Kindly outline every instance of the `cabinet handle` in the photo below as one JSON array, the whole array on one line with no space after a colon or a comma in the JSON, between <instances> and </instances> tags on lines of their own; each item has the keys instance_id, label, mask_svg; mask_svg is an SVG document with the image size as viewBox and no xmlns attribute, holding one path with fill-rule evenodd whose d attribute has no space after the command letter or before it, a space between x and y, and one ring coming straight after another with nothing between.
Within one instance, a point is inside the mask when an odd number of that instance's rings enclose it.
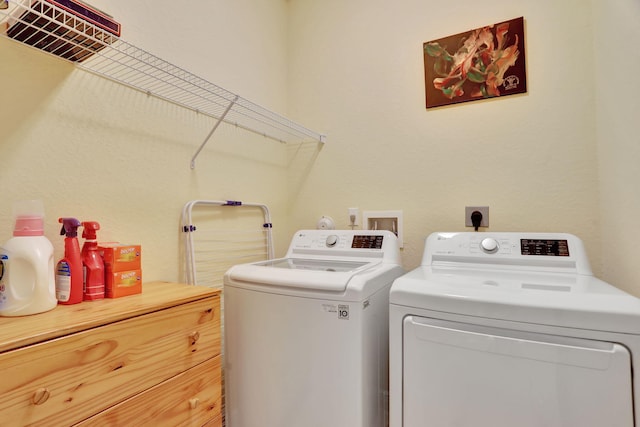
<instances>
[{"instance_id":1,"label":"cabinet handle","mask_svg":"<svg viewBox=\"0 0 640 427\"><path fill-rule=\"evenodd\" d=\"M190 342L191 340L191 345L195 345L198 340L200 337L200 335L198 331L195 331L190 334L189 333Z\"/></svg>"},{"instance_id":2,"label":"cabinet handle","mask_svg":"<svg viewBox=\"0 0 640 427\"><path fill-rule=\"evenodd\" d=\"M198 405L199 403L199 399L197 398L193 398L189 400L189 404L191 409L195 409Z\"/></svg>"},{"instance_id":3,"label":"cabinet handle","mask_svg":"<svg viewBox=\"0 0 640 427\"><path fill-rule=\"evenodd\" d=\"M34 393L32 397L32 401L34 405L40 405L46 402L50 396L50 391L46 388L38 388Z\"/></svg>"}]
</instances>

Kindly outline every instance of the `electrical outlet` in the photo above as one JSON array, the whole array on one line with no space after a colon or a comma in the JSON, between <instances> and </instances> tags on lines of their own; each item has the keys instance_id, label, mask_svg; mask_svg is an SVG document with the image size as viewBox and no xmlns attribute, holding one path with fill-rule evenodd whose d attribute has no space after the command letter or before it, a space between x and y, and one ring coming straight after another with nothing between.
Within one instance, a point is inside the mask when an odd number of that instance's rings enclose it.
<instances>
[{"instance_id":1,"label":"electrical outlet","mask_svg":"<svg viewBox=\"0 0 640 427\"><path fill-rule=\"evenodd\" d=\"M466 206L465 209L465 227L473 227L473 224L471 218L472 213L476 211L480 212L482 215L482 219L479 227L489 227L489 206Z\"/></svg>"},{"instance_id":2,"label":"electrical outlet","mask_svg":"<svg viewBox=\"0 0 640 427\"><path fill-rule=\"evenodd\" d=\"M349 225L352 226L358 226L359 224L358 218L359 216L359 209L357 208L348 208L349 220Z\"/></svg>"}]
</instances>

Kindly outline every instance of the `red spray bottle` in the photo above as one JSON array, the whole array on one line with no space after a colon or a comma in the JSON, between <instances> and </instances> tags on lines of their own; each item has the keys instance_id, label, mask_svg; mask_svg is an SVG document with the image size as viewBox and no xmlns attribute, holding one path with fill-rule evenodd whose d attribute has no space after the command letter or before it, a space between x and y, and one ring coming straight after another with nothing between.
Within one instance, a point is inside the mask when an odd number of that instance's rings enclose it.
<instances>
[{"instance_id":1,"label":"red spray bottle","mask_svg":"<svg viewBox=\"0 0 640 427\"><path fill-rule=\"evenodd\" d=\"M83 230L82 236L85 240L81 252L81 256L83 267L83 277L84 281L83 292L83 297L85 301L103 299L105 296L105 272L103 260L98 251L97 236L96 231L100 229L99 223L94 221L87 221L82 222Z\"/></svg>"},{"instance_id":2,"label":"red spray bottle","mask_svg":"<svg viewBox=\"0 0 640 427\"><path fill-rule=\"evenodd\" d=\"M83 296L83 279L82 262L78 239L77 238L77 229L81 224L76 218L59 218L59 222L63 224L60 234L65 236L65 249L64 258L57 263L56 270L56 296L60 304L74 304L82 302Z\"/></svg>"}]
</instances>

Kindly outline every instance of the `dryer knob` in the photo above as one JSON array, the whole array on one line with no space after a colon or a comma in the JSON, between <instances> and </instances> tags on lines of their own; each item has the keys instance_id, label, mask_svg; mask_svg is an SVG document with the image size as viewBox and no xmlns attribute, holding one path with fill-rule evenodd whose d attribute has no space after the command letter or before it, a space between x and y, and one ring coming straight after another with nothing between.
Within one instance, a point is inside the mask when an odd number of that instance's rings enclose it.
<instances>
[{"instance_id":1,"label":"dryer knob","mask_svg":"<svg viewBox=\"0 0 640 427\"><path fill-rule=\"evenodd\" d=\"M498 243L495 239L491 238L486 238L481 241L480 246L483 251L487 253L493 253L497 252L498 248Z\"/></svg>"},{"instance_id":2,"label":"dryer knob","mask_svg":"<svg viewBox=\"0 0 640 427\"><path fill-rule=\"evenodd\" d=\"M337 244L339 240L337 235L330 235L326 238L326 242L325 242L327 247L333 247Z\"/></svg>"}]
</instances>

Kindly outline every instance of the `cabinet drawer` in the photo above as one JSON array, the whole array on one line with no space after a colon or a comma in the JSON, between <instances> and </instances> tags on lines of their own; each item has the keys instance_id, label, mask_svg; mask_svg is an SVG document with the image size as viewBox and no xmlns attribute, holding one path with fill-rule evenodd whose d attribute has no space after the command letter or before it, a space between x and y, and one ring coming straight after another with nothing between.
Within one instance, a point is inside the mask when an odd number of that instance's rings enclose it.
<instances>
[{"instance_id":1,"label":"cabinet drawer","mask_svg":"<svg viewBox=\"0 0 640 427\"><path fill-rule=\"evenodd\" d=\"M0 383L0 412L3 416L3 426L48 425L71 425L164 381L220 353L219 297L215 296L114 323L0 354L3 377Z\"/></svg>"},{"instance_id":2,"label":"cabinet drawer","mask_svg":"<svg viewBox=\"0 0 640 427\"><path fill-rule=\"evenodd\" d=\"M221 413L214 418L202 426L205 427L222 427L223 423L223 417Z\"/></svg>"},{"instance_id":3,"label":"cabinet drawer","mask_svg":"<svg viewBox=\"0 0 640 427\"><path fill-rule=\"evenodd\" d=\"M119 426L201 426L213 419L218 418L221 413L221 370L220 355L192 368L187 371L172 378L87 420L76 425L76 427Z\"/></svg>"}]
</instances>

